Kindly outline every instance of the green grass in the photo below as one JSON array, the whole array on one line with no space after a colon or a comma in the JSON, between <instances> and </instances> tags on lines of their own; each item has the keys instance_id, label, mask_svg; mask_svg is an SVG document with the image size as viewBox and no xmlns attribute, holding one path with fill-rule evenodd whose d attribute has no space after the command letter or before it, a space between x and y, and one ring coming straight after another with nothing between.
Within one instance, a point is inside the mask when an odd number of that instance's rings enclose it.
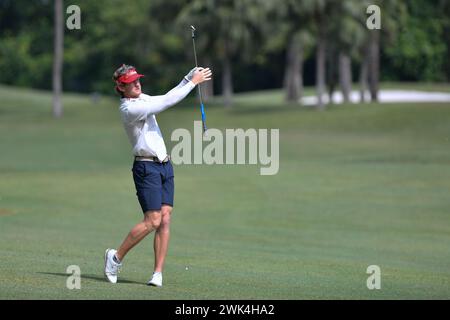
<instances>
[{"instance_id":1,"label":"green grass","mask_svg":"<svg viewBox=\"0 0 450 320\"><path fill-rule=\"evenodd\" d=\"M175 167L176 191L170 247L165 269L163 289L144 286L153 267L152 234L128 254L117 286L103 280L103 253L106 247L117 247L131 228L142 216L135 194L131 173L131 149L120 122L117 100L105 97L96 105L87 96L68 94L64 97L65 115L61 120L51 119L51 96L44 92L0 86L1 105L0 110L0 299L450 299L450 104L352 105L335 106L324 112L282 103L282 92L276 91L239 95L235 107L225 110L218 100L206 104L208 126L218 128L280 128L280 170L276 176L260 176L258 165L183 165ZM170 134L173 129L183 127L192 131L193 121L201 116L192 95L189 100L157 116L167 144L171 148ZM66 268L70 265L79 265L82 273L81 290L67 290ZM382 290L367 290L368 265L380 265Z\"/></svg>"},{"instance_id":2,"label":"green grass","mask_svg":"<svg viewBox=\"0 0 450 320\"><path fill-rule=\"evenodd\" d=\"M439 92L443 92L450 93L450 84L448 83L419 83L409 82L411 83L406 82L402 83L392 82L381 83L381 89L385 89L408 90L416 90L420 91Z\"/></svg>"}]
</instances>

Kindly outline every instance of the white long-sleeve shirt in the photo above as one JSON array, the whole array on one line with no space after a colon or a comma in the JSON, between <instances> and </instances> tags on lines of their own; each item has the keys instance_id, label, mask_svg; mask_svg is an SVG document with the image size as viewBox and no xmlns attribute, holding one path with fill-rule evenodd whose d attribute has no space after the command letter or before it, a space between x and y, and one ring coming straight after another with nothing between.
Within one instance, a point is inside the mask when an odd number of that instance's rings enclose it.
<instances>
[{"instance_id":1,"label":"white long-sleeve shirt","mask_svg":"<svg viewBox=\"0 0 450 320\"><path fill-rule=\"evenodd\" d=\"M164 95L156 96L150 96L142 93L138 98L124 98L120 99L120 111L124 127L133 148L132 152L134 156L142 156L149 157L156 156L160 161L164 160L167 155L166 147L156 119L155 115L163 111L179 102L187 96L196 86L193 82L183 79L177 86Z\"/></svg>"}]
</instances>

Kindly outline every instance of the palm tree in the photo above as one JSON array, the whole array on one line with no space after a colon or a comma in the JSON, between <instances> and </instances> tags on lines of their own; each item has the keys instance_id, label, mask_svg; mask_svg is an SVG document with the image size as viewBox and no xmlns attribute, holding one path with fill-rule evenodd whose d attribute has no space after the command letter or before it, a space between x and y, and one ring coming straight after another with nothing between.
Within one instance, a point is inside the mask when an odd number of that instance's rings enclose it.
<instances>
[{"instance_id":1,"label":"palm tree","mask_svg":"<svg viewBox=\"0 0 450 320\"><path fill-rule=\"evenodd\" d=\"M238 56L244 59L251 56L252 51L256 50L256 44L262 37L259 28L264 25L263 17L269 2L262 0L238 0L212 1L195 0L188 3L179 14L177 18L178 25L188 26L194 20L197 29L202 31L198 44L199 51L210 51L210 57L217 57L222 67L222 94L224 98L224 105L228 107L232 105L233 89L232 60Z\"/></svg>"},{"instance_id":2,"label":"palm tree","mask_svg":"<svg viewBox=\"0 0 450 320\"><path fill-rule=\"evenodd\" d=\"M303 45L301 40L301 36L298 32L291 37L289 41L286 56L286 61L284 81L285 95L285 100L288 102L299 102L303 95L303 73L304 51Z\"/></svg>"},{"instance_id":3,"label":"palm tree","mask_svg":"<svg viewBox=\"0 0 450 320\"><path fill-rule=\"evenodd\" d=\"M373 102L378 102L379 81L380 77L380 30L371 30L369 37L368 52L368 83L371 100Z\"/></svg>"},{"instance_id":4,"label":"palm tree","mask_svg":"<svg viewBox=\"0 0 450 320\"><path fill-rule=\"evenodd\" d=\"M381 30L369 30L365 27L365 40L361 42L364 44L360 50L363 57L360 76L361 90L361 100L364 101L364 91L367 84L370 94L370 98L372 102L377 102L378 98L380 75L380 62L381 38L382 36L387 46L391 40L393 41L406 11L406 6L404 2L399 0L382 1L378 0L366 0L362 2L366 6L370 4L378 5L381 9ZM365 25L367 17L366 15L360 22Z\"/></svg>"},{"instance_id":5,"label":"palm tree","mask_svg":"<svg viewBox=\"0 0 450 320\"><path fill-rule=\"evenodd\" d=\"M367 49L367 45L362 45L360 48L361 65L360 67L359 80L360 90L359 92L360 96L360 100L363 104L365 101L365 94L367 90L368 84L368 79L369 65L367 55L368 57Z\"/></svg>"},{"instance_id":6,"label":"palm tree","mask_svg":"<svg viewBox=\"0 0 450 320\"><path fill-rule=\"evenodd\" d=\"M335 21L336 21L336 26L332 28L333 38L337 44L337 51L339 75L339 83L343 96L344 102L350 102L350 95L352 88L352 57L358 57L359 53L359 49L364 41L365 27L360 21L365 12L365 3L360 0L351 0L340 2Z\"/></svg>"},{"instance_id":7,"label":"palm tree","mask_svg":"<svg viewBox=\"0 0 450 320\"><path fill-rule=\"evenodd\" d=\"M323 98L326 91L326 55L328 44L328 36L329 32L328 17L333 5L334 5L338 2L334 0L316 0L318 1L313 1L311 5L313 10L314 24L317 44L316 49L316 91L318 103L317 106L317 110L325 110L325 105Z\"/></svg>"},{"instance_id":8,"label":"palm tree","mask_svg":"<svg viewBox=\"0 0 450 320\"><path fill-rule=\"evenodd\" d=\"M313 44L313 41L310 28L310 24L312 20L312 5L311 1L286 0L281 2L272 2L272 8L268 11L274 13L273 19L267 19L270 29L267 33L271 35L268 40L268 44L269 50L279 50L281 46L286 48L286 61L283 86L285 90L285 100L288 102L300 102L303 95L303 68L304 60Z\"/></svg>"},{"instance_id":9,"label":"palm tree","mask_svg":"<svg viewBox=\"0 0 450 320\"><path fill-rule=\"evenodd\" d=\"M54 118L58 118L62 117L63 111L62 103L61 99L62 85L62 75L63 53L63 37L64 33L63 16L63 0L55 0L54 5L54 46L53 69L53 112Z\"/></svg>"},{"instance_id":10,"label":"palm tree","mask_svg":"<svg viewBox=\"0 0 450 320\"><path fill-rule=\"evenodd\" d=\"M323 0L315 2L314 8L315 20L315 28L317 36L316 63L316 82L318 103L317 108L322 111L325 107L323 99L327 82L329 91L329 101L332 102L332 97L335 87L339 84L345 102L350 102L350 96L352 85L352 56L356 54L358 45L362 41L361 30L361 26L358 20L359 16L364 10L359 0L340 1L334 0Z\"/></svg>"}]
</instances>

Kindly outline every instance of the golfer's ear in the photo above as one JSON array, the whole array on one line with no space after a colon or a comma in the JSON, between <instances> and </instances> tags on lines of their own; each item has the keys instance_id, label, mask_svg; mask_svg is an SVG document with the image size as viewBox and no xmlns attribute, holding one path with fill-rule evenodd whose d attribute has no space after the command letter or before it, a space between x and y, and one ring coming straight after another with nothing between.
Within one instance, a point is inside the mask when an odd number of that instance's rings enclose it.
<instances>
[{"instance_id":1,"label":"golfer's ear","mask_svg":"<svg viewBox=\"0 0 450 320\"><path fill-rule=\"evenodd\" d=\"M119 85L117 85L117 89L122 92L126 91L125 90L125 87L121 84Z\"/></svg>"}]
</instances>

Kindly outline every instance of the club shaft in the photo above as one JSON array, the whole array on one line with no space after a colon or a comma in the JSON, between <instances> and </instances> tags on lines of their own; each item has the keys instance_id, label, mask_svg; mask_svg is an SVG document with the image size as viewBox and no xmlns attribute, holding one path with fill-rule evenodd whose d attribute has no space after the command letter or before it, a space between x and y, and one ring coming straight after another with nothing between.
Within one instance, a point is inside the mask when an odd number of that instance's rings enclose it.
<instances>
[{"instance_id":1,"label":"club shaft","mask_svg":"<svg viewBox=\"0 0 450 320\"><path fill-rule=\"evenodd\" d=\"M198 67L198 63L196 51L195 39L194 34L192 38L193 44L194 56L195 62L195 66ZM198 89L200 102L202 106L202 116L203 114L203 102L201 88L200 84L198 84Z\"/></svg>"},{"instance_id":2,"label":"club shaft","mask_svg":"<svg viewBox=\"0 0 450 320\"><path fill-rule=\"evenodd\" d=\"M205 133L207 129L206 124L206 118L204 110L204 106L202 96L201 87L199 83L198 86L198 91L201 109L202 122L203 126L203 132ZM196 69L198 67L198 63L196 50L195 39L195 35L193 30L192 32L192 36L194 55Z\"/></svg>"},{"instance_id":3,"label":"club shaft","mask_svg":"<svg viewBox=\"0 0 450 320\"><path fill-rule=\"evenodd\" d=\"M196 51L195 38L194 33L192 37L193 45L194 54L195 62L195 66L198 67L198 63Z\"/></svg>"}]
</instances>

